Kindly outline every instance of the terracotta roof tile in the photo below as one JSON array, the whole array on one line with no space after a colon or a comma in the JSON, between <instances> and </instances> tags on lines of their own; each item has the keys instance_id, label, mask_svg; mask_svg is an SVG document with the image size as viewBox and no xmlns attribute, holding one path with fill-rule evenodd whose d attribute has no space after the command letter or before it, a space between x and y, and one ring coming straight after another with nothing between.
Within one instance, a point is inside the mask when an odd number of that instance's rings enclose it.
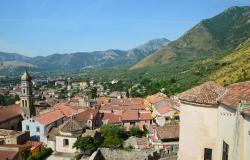
<instances>
[{"instance_id":1,"label":"terracotta roof tile","mask_svg":"<svg viewBox=\"0 0 250 160\"><path fill-rule=\"evenodd\" d=\"M107 121L107 124L117 124L121 123L121 116L113 114L114 113L104 113L103 116L102 121L103 119L106 123Z\"/></svg>"},{"instance_id":2,"label":"terracotta roof tile","mask_svg":"<svg viewBox=\"0 0 250 160\"><path fill-rule=\"evenodd\" d=\"M59 110L67 117L69 117L77 113L79 111L75 109L74 109L67 105L67 103L63 103L65 102L58 104L54 107L53 106L52 110Z\"/></svg>"},{"instance_id":3,"label":"terracotta roof tile","mask_svg":"<svg viewBox=\"0 0 250 160\"><path fill-rule=\"evenodd\" d=\"M224 104L233 108L237 108L240 101L250 101L250 81L245 81L247 82L243 82L230 85L227 88L227 90L223 96L221 97L220 102L220 103Z\"/></svg>"},{"instance_id":4,"label":"terracotta roof tile","mask_svg":"<svg viewBox=\"0 0 250 160\"><path fill-rule=\"evenodd\" d=\"M165 95L161 93L156 93L156 94L149 96L146 98L149 102L153 104L166 99Z\"/></svg>"},{"instance_id":5,"label":"terracotta roof tile","mask_svg":"<svg viewBox=\"0 0 250 160\"><path fill-rule=\"evenodd\" d=\"M162 106L158 108L157 111L158 113L163 114L164 114L172 110L174 110L174 108L167 106Z\"/></svg>"},{"instance_id":6,"label":"terracotta roof tile","mask_svg":"<svg viewBox=\"0 0 250 160\"><path fill-rule=\"evenodd\" d=\"M172 125L170 126L157 127L154 129L156 129L158 137L161 139L175 139L179 138L179 125Z\"/></svg>"},{"instance_id":7,"label":"terracotta roof tile","mask_svg":"<svg viewBox=\"0 0 250 160\"><path fill-rule=\"evenodd\" d=\"M123 112L122 115L122 120L124 121L135 120L139 120L139 116L138 111L134 110L127 110Z\"/></svg>"},{"instance_id":8,"label":"terracotta roof tile","mask_svg":"<svg viewBox=\"0 0 250 160\"><path fill-rule=\"evenodd\" d=\"M129 98L115 99L111 99L111 103L109 104L114 105L126 106L133 105L131 106L136 105L143 105L144 101L144 99L142 98L136 97L138 98Z\"/></svg>"},{"instance_id":9,"label":"terracotta roof tile","mask_svg":"<svg viewBox=\"0 0 250 160\"><path fill-rule=\"evenodd\" d=\"M40 115L33 117L33 119L44 125L48 125L60 119L65 117L63 113L59 110L55 110L55 111L50 112Z\"/></svg>"},{"instance_id":10,"label":"terracotta roof tile","mask_svg":"<svg viewBox=\"0 0 250 160\"><path fill-rule=\"evenodd\" d=\"M0 107L0 122L4 122L5 121L13 118L19 116L21 116L21 111L20 106L18 103L17 105L1 106Z\"/></svg>"},{"instance_id":11,"label":"terracotta roof tile","mask_svg":"<svg viewBox=\"0 0 250 160\"><path fill-rule=\"evenodd\" d=\"M76 121L72 119L70 119L67 121L61 126L60 131L64 132L65 133L82 133L82 132L85 128L80 124Z\"/></svg>"},{"instance_id":12,"label":"terracotta roof tile","mask_svg":"<svg viewBox=\"0 0 250 160\"><path fill-rule=\"evenodd\" d=\"M93 119L94 118L98 115L99 111L96 109L89 109L87 110L82 112L75 115L74 114L74 119L79 122L82 122L86 123L89 119Z\"/></svg>"},{"instance_id":13,"label":"terracotta roof tile","mask_svg":"<svg viewBox=\"0 0 250 160\"><path fill-rule=\"evenodd\" d=\"M210 81L203 84L190 89L177 95L181 101L194 103L201 104L212 105L217 104L217 100L223 95L226 89L212 81Z\"/></svg>"},{"instance_id":14,"label":"terracotta roof tile","mask_svg":"<svg viewBox=\"0 0 250 160\"><path fill-rule=\"evenodd\" d=\"M141 112L143 113L140 112L139 117L140 120L152 120L153 118L151 114L152 113L145 113Z\"/></svg>"}]
</instances>

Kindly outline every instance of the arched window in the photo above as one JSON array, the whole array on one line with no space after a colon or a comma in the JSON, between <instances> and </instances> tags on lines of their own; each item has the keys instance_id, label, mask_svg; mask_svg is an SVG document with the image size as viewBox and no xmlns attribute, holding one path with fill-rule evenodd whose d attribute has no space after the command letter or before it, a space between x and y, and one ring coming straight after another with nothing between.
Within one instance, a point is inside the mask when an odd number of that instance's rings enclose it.
<instances>
[{"instance_id":1,"label":"arched window","mask_svg":"<svg viewBox=\"0 0 250 160\"><path fill-rule=\"evenodd\" d=\"M69 145L69 140L67 139L63 139L63 147L68 147Z\"/></svg>"}]
</instances>

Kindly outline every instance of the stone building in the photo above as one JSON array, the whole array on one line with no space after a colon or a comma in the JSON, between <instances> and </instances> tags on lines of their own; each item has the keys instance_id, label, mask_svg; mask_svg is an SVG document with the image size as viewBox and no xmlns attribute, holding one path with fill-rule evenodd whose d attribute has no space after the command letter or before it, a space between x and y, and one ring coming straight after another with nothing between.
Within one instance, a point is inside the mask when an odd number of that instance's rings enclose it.
<instances>
[{"instance_id":1,"label":"stone building","mask_svg":"<svg viewBox=\"0 0 250 160\"><path fill-rule=\"evenodd\" d=\"M18 105L1 106L0 107L0 128L3 129L20 130L21 130L21 122L23 119L21 115L21 113L20 106L17 104Z\"/></svg>"},{"instance_id":2,"label":"stone building","mask_svg":"<svg viewBox=\"0 0 250 160\"><path fill-rule=\"evenodd\" d=\"M24 119L27 119L33 116L35 116L35 108L33 103L34 103L32 91L32 79L26 69L24 73L21 77L21 90L20 101L20 105L22 112L21 112Z\"/></svg>"},{"instance_id":3,"label":"stone building","mask_svg":"<svg viewBox=\"0 0 250 160\"><path fill-rule=\"evenodd\" d=\"M20 104L11 105L7 106L0 106L0 128L2 129L21 130L21 120L29 118L35 115L35 108L33 104L32 86L31 77L27 71L26 69L24 73L21 77L21 85Z\"/></svg>"},{"instance_id":4,"label":"stone building","mask_svg":"<svg viewBox=\"0 0 250 160\"><path fill-rule=\"evenodd\" d=\"M2 141L3 144L21 144L26 143L26 142L29 138L29 134L28 132L24 132L12 130L0 129L0 142Z\"/></svg>"}]
</instances>

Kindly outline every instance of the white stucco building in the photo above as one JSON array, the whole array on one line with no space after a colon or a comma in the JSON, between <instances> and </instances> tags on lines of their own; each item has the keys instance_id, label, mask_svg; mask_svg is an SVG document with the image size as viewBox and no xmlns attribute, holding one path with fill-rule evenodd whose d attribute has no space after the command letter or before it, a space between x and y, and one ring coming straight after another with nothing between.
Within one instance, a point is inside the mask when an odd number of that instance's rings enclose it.
<instances>
[{"instance_id":1,"label":"white stucco building","mask_svg":"<svg viewBox=\"0 0 250 160\"><path fill-rule=\"evenodd\" d=\"M219 102L218 117L218 137L217 141L218 159L227 160L246 160L250 159L250 102L250 81L246 82L238 83L228 86L226 91L224 95L220 98Z\"/></svg>"},{"instance_id":2,"label":"white stucco building","mask_svg":"<svg viewBox=\"0 0 250 160\"><path fill-rule=\"evenodd\" d=\"M213 82L208 82L177 95L181 101L180 112L180 139L179 143L180 145L178 156L180 160L246 160L250 159L250 100L250 81L231 85L227 87L223 87Z\"/></svg>"},{"instance_id":3,"label":"white stucco building","mask_svg":"<svg viewBox=\"0 0 250 160\"><path fill-rule=\"evenodd\" d=\"M59 152L70 153L74 153L77 151L76 148L73 148L74 143L76 142L77 138L81 137L82 134L85 129L85 128L80 125L79 123L72 119L70 119L60 128L58 133L55 138L55 151Z\"/></svg>"},{"instance_id":4,"label":"white stucco building","mask_svg":"<svg viewBox=\"0 0 250 160\"><path fill-rule=\"evenodd\" d=\"M217 126L218 119L217 115L218 111L217 99L224 93L225 89L217 84L213 82L209 82L193 88L182 93L178 95L179 99L181 100L180 111L180 128L179 151L179 160L202 160L206 159L207 160L211 159L216 160L216 149L218 129L218 124Z\"/></svg>"}]
</instances>

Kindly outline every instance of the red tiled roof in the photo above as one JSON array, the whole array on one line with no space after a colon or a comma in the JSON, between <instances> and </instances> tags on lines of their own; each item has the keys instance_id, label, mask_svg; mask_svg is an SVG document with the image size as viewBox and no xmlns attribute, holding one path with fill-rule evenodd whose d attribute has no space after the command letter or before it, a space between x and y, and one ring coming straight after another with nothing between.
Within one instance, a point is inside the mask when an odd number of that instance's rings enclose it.
<instances>
[{"instance_id":1,"label":"red tiled roof","mask_svg":"<svg viewBox=\"0 0 250 160\"><path fill-rule=\"evenodd\" d=\"M77 110L72 108L65 103L61 103L52 108L52 110L59 110L67 117L73 116L72 115L77 113L78 111Z\"/></svg>"},{"instance_id":2,"label":"red tiled roof","mask_svg":"<svg viewBox=\"0 0 250 160\"><path fill-rule=\"evenodd\" d=\"M109 104L114 105L128 106L130 105L143 105L144 101L142 98L125 98L121 99L111 99L111 103Z\"/></svg>"},{"instance_id":3,"label":"red tiled roof","mask_svg":"<svg viewBox=\"0 0 250 160\"><path fill-rule=\"evenodd\" d=\"M149 102L153 104L166 99L165 96L164 98L162 93L156 93L156 94L149 96L146 98Z\"/></svg>"},{"instance_id":4,"label":"red tiled roof","mask_svg":"<svg viewBox=\"0 0 250 160\"><path fill-rule=\"evenodd\" d=\"M226 89L212 81L208 81L208 82L190 89L177 95L182 102L188 102L200 104L211 105L217 104L218 99L223 95Z\"/></svg>"},{"instance_id":5,"label":"red tiled roof","mask_svg":"<svg viewBox=\"0 0 250 160\"><path fill-rule=\"evenodd\" d=\"M18 103L17 105L1 106L0 109L0 122L4 122L5 121L13 118L19 116L21 116L21 111L20 106Z\"/></svg>"},{"instance_id":6,"label":"red tiled roof","mask_svg":"<svg viewBox=\"0 0 250 160\"><path fill-rule=\"evenodd\" d=\"M74 119L79 122L86 122L90 119L95 118L98 114L99 113L97 109L89 109L87 110L82 112L75 115L74 114Z\"/></svg>"},{"instance_id":7,"label":"red tiled roof","mask_svg":"<svg viewBox=\"0 0 250 160\"><path fill-rule=\"evenodd\" d=\"M172 110L173 110L173 108L168 106L162 106L158 108L157 111L158 113L163 114L164 114Z\"/></svg>"},{"instance_id":8,"label":"red tiled roof","mask_svg":"<svg viewBox=\"0 0 250 160\"><path fill-rule=\"evenodd\" d=\"M122 120L125 121L135 120L139 120L139 116L138 111L134 110L125 110L122 114Z\"/></svg>"},{"instance_id":9,"label":"red tiled roof","mask_svg":"<svg viewBox=\"0 0 250 160\"><path fill-rule=\"evenodd\" d=\"M235 109L237 108L240 101L250 101L250 81L246 81L248 82L244 82L233 84L227 87L227 90L223 96L221 97L220 102L221 103L231 107Z\"/></svg>"},{"instance_id":10,"label":"red tiled roof","mask_svg":"<svg viewBox=\"0 0 250 160\"><path fill-rule=\"evenodd\" d=\"M55 111L50 112L42 114L43 115L38 115L32 118L35 120L44 125L48 125L56 121L65 117L63 113L59 110L55 110Z\"/></svg>"},{"instance_id":11,"label":"red tiled roof","mask_svg":"<svg viewBox=\"0 0 250 160\"><path fill-rule=\"evenodd\" d=\"M121 116L113 114L114 113L104 113L102 120L106 121L108 124L116 124L121 123Z\"/></svg>"},{"instance_id":12,"label":"red tiled roof","mask_svg":"<svg viewBox=\"0 0 250 160\"><path fill-rule=\"evenodd\" d=\"M4 160L13 159L16 157L18 157L17 154L18 156L18 152L16 151L8 151L0 150L0 160Z\"/></svg>"},{"instance_id":13,"label":"red tiled roof","mask_svg":"<svg viewBox=\"0 0 250 160\"><path fill-rule=\"evenodd\" d=\"M140 116L139 119L142 120L152 120L153 118L151 114L152 113L143 113L143 112L138 115Z\"/></svg>"}]
</instances>

